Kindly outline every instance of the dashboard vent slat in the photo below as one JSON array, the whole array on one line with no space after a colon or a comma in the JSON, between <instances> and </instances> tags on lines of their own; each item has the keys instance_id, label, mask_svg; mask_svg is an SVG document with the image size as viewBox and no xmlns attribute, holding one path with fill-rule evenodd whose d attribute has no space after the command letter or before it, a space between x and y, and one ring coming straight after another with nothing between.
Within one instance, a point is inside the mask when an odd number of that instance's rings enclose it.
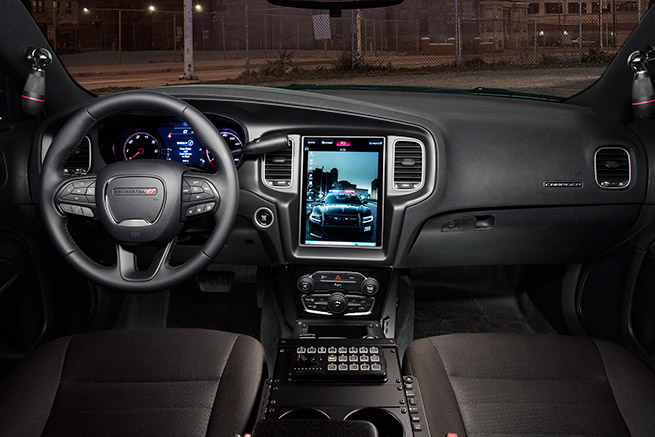
<instances>
[{"instance_id":1,"label":"dashboard vent slat","mask_svg":"<svg viewBox=\"0 0 655 437\"><path fill-rule=\"evenodd\" d=\"M85 175L89 172L91 163L91 144L88 137L84 137L80 143L73 150L64 163L64 175Z\"/></svg>"},{"instance_id":2,"label":"dashboard vent slat","mask_svg":"<svg viewBox=\"0 0 655 437\"><path fill-rule=\"evenodd\" d=\"M290 187L292 178L292 148L265 154L264 173L264 179L266 184L276 187Z\"/></svg>"},{"instance_id":3,"label":"dashboard vent slat","mask_svg":"<svg viewBox=\"0 0 655 437\"><path fill-rule=\"evenodd\" d=\"M595 169L596 182L598 186L604 189L622 189L627 187L631 181L631 167L630 154L626 149L619 147L604 147L597 150L594 161Z\"/></svg>"},{"instance_id":4,"label":"dashboard vent slat","mask_svg":"<svg viewBox=\"0 0 655 437\"><path fill-rule=\"evenodd\" d=\"M394 145L394 158L393 185L394 189L401 190L416 190L422 185L423 179L423 151L420 143L413 141L403 141L397 141Z\"/></svg>"}]
</instances>

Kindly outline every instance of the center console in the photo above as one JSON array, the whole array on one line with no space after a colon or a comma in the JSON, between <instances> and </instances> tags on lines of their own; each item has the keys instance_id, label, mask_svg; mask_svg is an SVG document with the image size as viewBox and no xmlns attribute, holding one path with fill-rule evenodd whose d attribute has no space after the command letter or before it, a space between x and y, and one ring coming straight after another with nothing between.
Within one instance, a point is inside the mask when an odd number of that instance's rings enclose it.
<instances>
[{"instance_id":1,"label":"center console","mask_svg":"<svg viewBox=\"0 0 655 437\"><path fill-rule=\"evenodd\" d=\"M279 342L274 376L266 381L258 416L259 427L274 426L283 421L301 426L308 421L322 420L324 429L340 429L342 421L363 421L372 424L379 436L394 437L429 435L418 382L414 377L401 375L397 346L393 340L385 339L284 339Z\"/></svg>"}]
</instances>

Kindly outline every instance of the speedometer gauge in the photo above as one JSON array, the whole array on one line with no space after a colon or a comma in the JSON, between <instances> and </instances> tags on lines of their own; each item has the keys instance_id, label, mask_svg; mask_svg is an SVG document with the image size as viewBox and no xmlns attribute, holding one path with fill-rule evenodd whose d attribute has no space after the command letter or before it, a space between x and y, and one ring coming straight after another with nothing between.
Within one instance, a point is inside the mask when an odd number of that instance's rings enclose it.
<instances>
[{"instance_id":1,"label":"speedometer gauge","mask_svg":"<svg viewBox=\"0 0 655 437\"><path fill-rule=\"evenodd\" d=\"M231 130L227 129L223 129L218 133L223 137L229 148L232 154L233 159L236 166L240 163L243 155L242 150L242 141L238 135ZM207 149L205 149L205 154L208 162L212 167L216 167L215 159L211 152Z\"/></svg>"},{"instance_id":2,"label":"speedometer gauge","mask_svg":"<svg viewBox=\"0 0 655 437\"><path fill-rule=\"evenodd\" d=\"M123 155L125 160L142 159L156 159L160 157L161 149L159 142L154 136L146 132L136 132L129 136L126 140L123 147Z\"/></svg>"}]
</instances>

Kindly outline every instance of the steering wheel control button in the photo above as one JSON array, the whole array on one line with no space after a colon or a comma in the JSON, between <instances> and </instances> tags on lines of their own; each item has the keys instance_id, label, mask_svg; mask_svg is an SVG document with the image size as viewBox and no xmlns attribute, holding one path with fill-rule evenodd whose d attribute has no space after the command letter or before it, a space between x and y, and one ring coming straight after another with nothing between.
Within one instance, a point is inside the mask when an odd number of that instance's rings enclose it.
<instances>
[{"instance_id":1,"label":"steering wheel control button","mask_svg":"<svg viewBox=\"0 0 655 437\"><path fill-rule=\"evenodd\" d=\"M74 188L86 188L90 186L90 185L94 183L92 180L77 180L79 181L75 181L72 183Z\"/></svg>"},{"instance_id":2,"label":"steering wheel control button","mask_svg":"<svg viewBox=\"0 0 655 437\"><path fill-rule=\"evenodd\" d=\"M254 218L255 222L259 227L264 229L269 227L273 224L274 220L274 214L269 208L265 207L261 207L255 211Z\"/></svg>"},{"instance_id":3,"label":"steering wheel control button","mask_svg":"<svg viewBox=\"0 0 655 437\"><path fill-rule=\"evenodd\" d=\"M61 210L65 213L72 213L72 205L66 204L60 204L60 206Z\"/></svg>"},{"instance_id":4,"label":"steering wheel control button","mask_svg":"<svg viewBox=\"0 0 655 437\"><path fill-rule=\"evenodd\" d=\"M375 295L379 290L379 283L373 278L368 278L361 282L361 291L366 294L370 296Z\"/></svg>"},{"instance_id":5,"label":"steering wheel control button","mask_svg":"<svg viewBox=\"0 0 655 437\"><path fill-rule=\"evenodd\" d=\"M216 202L209 202L204 204L196 205L189 207L186 211L186 217L190 217L195 216L213 211L216 205Z\"/></svg>"},{"instance_id":6,"label":"steering wheel control button","mask_svg":"<svg viewBox=\"0 0 655 437\"><path fill-rule=\"evenodd\" d=\"M309 276L302 276L297 282L297 286L298 290L304 293L309 293L313 291L315 286L314 283L313 279Z\"/></svg>"}]
</instances>

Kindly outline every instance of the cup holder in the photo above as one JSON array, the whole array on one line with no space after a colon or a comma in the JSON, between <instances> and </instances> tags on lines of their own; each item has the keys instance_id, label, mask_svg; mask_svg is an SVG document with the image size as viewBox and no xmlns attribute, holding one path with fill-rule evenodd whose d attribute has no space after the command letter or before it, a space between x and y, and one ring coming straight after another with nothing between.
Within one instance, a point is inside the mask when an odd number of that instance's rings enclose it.
<instances>
[{"instance_id":1,"label":"cup holder","mask_svg":"<svg viewBox=\"0 0 655 437\"><path fill-rule=\"evenodd\" d=\"M278 419L320 419L329 420L331 417L324 412L318 409L310 408L299 408L290 410L282 414Z\"/></svg>"},{"instance_id":2,"label":"cup holder","mask_svg":"<svg viewBox=\"0 0 655 437\"><path fill-rule=\"evenodd\" d=\"M352 420L367 421L374 425L380 437L403 437L403 429L402 425L394 414L386 410L378 408L366 408L352 412L345 417L345 420Z\"/></svg>"}]
</instances>

